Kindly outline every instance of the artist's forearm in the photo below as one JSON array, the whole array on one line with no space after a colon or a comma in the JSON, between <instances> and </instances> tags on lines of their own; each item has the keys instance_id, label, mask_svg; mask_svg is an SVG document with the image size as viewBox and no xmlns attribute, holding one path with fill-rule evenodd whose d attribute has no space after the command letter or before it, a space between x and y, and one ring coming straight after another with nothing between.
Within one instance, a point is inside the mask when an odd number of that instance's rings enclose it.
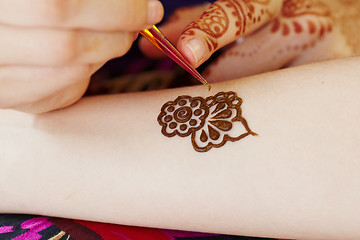
<instances>
[{"instance_id":1,"label":"artist's forearm","mask_svg":"<svg viewBox=\"0 0 360 240\"><path fill-rule=\"evenodd\" d=\"M360 162L360 133L358 122L360 118L359 81L359 58L299 68L215 85L210 93L202 86L197 87L145 93L117 95L105 97L87 98L71 108L35 117L4 111L0 112L0 142L1 170L0 194L7 197L0 204L0 211L22 212L43 214L110 222L192 230L263 236L298 238L359 238L360 203ZM250 135L236 142L227 142L223 147L210 149L207 153L196 152L193 148L190 137L164 137L157 119L162 105L180 95L207 97L221 91L234 91L243 99L242 114L251 128L258 136Z\"/></svg>"}]
</instances>

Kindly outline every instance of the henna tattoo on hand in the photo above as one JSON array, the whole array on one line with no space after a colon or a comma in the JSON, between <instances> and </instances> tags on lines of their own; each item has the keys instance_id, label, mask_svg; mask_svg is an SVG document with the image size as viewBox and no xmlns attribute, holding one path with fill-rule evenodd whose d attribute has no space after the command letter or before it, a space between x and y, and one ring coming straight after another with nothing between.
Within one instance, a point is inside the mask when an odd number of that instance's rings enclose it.
<instances>
[{"instance_id":1,"label":"henna tattoo on hand","mask_svg":"<svg viewBox=\"0 0 360 240\"><path fill-rule=\"evenodd\" d=\"M194 28L200 30L207 34L206 42L208 46L209 51L212 51L218 48L217 40L228 30L229 24L229 20L227 15L223 7L222 7L217 3L213 3L207 11L200 16L200 18L193 22L186 28L182 34L184 39L186 35L194 36L195 34Z\"/></svg>"},{"instance_id":2,"label":"henna tattoo on hand","mask_svg":"<svg viewBox=\"0 0 360 240\"><path fill-rule=\"evenodd\" d=\"M249 135L258 135L251 131L246 120L242 117L240 105L242 104L242 99L237 96L235 92L220 92L214 96L210 96L205 99L201 97L180 96L173 101L170 101L164 104L158 117L158 122L162 127L161 131L164 136L171 137L177 135L181 137L186 137L191 135L191 141L194 149L199 152L207 152L213 147L218 148L224 146L227 141L237 141Z\"/></svg>"},{"instance_id":3,"label":"henna tattoo on hand","mask_svg":"<svg viewBox=\"0 0 360 240\"><path fill-rule=\"evenodd\" d=\"M323 39L326 34L333 31L333 22L330 9L320 1L316 0L285 0L282 8L281 15L274 20L270 29L270 32L274 34L281 34L283 38L293 34L298 35L303 34L307 34L306 41L300 43L291 43L278 50L278 54L282 54L283 52L296 51L304 51L315 46L317 42Z\"/></svg>"},{"instance_id":4,"label":"henna tattoo on hand","mask_svg":"<svg viewBox=\"0 0 360 240\"><path fill-rule=\"evenodd\" d=\"M209 9L187 27L182 34L182 40L187 36L194 36L198 29L206 34L206 38L205 38L209 51L212 52L218 49L218 39L222 37L228 30L230 25L230 19L236 18L233 24L237 30L234 37L238 37L246 32L247 25L261 21L262 15L270 14L266 6L270 4L270 0L219 0L212 4ZM262 5L263 8L259 8L255 7L255 4ZM227 14L231 12L231 17ZM258 13L255 9L259 9Z\"/></svg>"},{"instance_id":5,"label":"henna tattoo on hand","mask_svg":"<svg viewBox=\"0 0 360 240\"><path fill-rule=\"evenodd\" d=\"M307 28L309 34L313 34L318 33L319 38L322 38L325 33L332 31L332 23L330 17L330 9L325 5L319 1L315 0L285 0L282 9L281 16L275 19L272 26L271 31L273 33L281 32L283 36L290 35L291 29L297 34L303 33L306 30L303 30ZM308 16L307 21L302 21L299 17L303 17Z\"/></svg>"}]
</instances>

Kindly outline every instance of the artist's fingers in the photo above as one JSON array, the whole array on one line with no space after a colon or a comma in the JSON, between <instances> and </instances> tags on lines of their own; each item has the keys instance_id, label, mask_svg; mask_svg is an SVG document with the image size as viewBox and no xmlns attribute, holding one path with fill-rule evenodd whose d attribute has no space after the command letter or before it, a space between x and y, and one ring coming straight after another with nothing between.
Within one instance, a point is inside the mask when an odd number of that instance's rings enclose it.
<instances>
[{"instance_id":1,"label":"artist's fingers","mask_svg":"<svg viewBox=\"0 0 360 240\"><path fill-rule=\"evenodd\" d=\"M272 19L280 12L283 0L252 0L248 1L236 0L219 0L211 5L209 9L203 13L200 17L188 25L179 40L177 45L179 50L184 54L195 67L198 66L206 60L218 49L226 45L240 37L248 34L259 28Z\"/></svg>"},{"instance_id":2,"label":"artist's fingers","mask_svg":"<svg viewBox=\"0 0 360 240\"><path fill-rule=\"evenodd\" d=\"M163 9L161 3L156 0L30 0L0 0L0 22L11 25L26 26L40 26L49 27L72 28L81 28L97 30L113 30L132 31L144 29L145 27L156 23L160 21L163 15Z\"/></svg>"},{"instance_id":3,"label":"artist's fingers","mask_svg":"<svg viewBox=\"0 0 360 240\"><path fill-rule=\"evenodd\" d=\"M89 78L77 82L63 89L61 89L48 97L40 100L37 102L30 103L26 105L20 105L12 108L15 110L28 113L36 114L45 113L51 111L68 107L80 100L87 88L89 83Z\"/></svg>"},{"instance_id":4,"label":"artist's fingers","mask_svg":"<svg viewBox=\"0 0 360 240\"><path fill-rule=\"evenodd\" d=\"M175 45L183 30L185 25L187 25L194 19L207 9L209 5L208 3L205 4L180 8L176 10L166 22L159 27L159 28L165 35L169 41ZM153 58L160 58L166 56L152 44L144 38L141 38L139 44L141 51L147 56Z\"/></svg>"},{"instance_id":5,"label":"artist's fingers","mask_svg":"<svg viewBox=\"0 0 360 240\"><path fill-rule=\"evenodd\" d=\"M208 68L204 74L207 80L213 82L226 80L246 76L278 69L287 66L295 65L334 58L349 54L349 51L343 39L334 26L332 19L330 10L318 1L302 1L301 3L296 0L285 0L281 15L270 24L264 28L228 49L215 63Z\"/></svg>"},{"instance_id":6,"label":"artist's fingers","mask_svg":"<svg viewBox=\"0 0 360 240\"><path fill-rule=\"evenodd\" d=\"M0 67L0 108L8 108L17 109L28 112L36 113L43 112L67 106L78 100L83 94L88 85L89 79L92 73L96 71L103 63L98 64L59 67L47 67L43 68L35 67Z\"/></svg>"},{"instance_id":7,"label":"artist's fingers","mask_svg":"<svg viewBox=\"0 0 360 240\"><path fill-rule=\"evenodd\" d=\"M128 32L101 32L81 30L67 30L39 28L16 28L5 25L0 25L0 45L1 49L0 60L0 65L44 65L49 66L91 63L106 61L112 58L120 56L127 52L135 38L135 34Z\"/></svg>"}]
</instances>

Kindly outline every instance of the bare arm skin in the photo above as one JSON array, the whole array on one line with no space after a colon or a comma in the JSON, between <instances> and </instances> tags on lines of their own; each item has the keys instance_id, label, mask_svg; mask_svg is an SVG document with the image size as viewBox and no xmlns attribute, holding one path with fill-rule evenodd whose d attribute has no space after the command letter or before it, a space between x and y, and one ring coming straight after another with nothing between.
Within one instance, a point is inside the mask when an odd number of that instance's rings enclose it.
<instances>
[{"instance_id":1,"label":"bare arm skin","mask_svg":"<svg viewBox=\"0 0 360 240\"><path fill-rule=\"evenodd\" d=\"M154 92L86 98L70 108L36 116L5 110L0 111L0 193L1 197L0 212L40 214L125 224L199 231L246 235L303 239L360 239L360 233L360 160L360 100L359 95L360 57L305 66L232 81L214 84L211 93L202 86ZM243 99L242 113L257 136L248 136L236 142L230 142L204 153L195 152L188 138L163 136L157 120L162 104L181 95L208 97L221 91L235 91Z\"/></svg>"}]
</instances>

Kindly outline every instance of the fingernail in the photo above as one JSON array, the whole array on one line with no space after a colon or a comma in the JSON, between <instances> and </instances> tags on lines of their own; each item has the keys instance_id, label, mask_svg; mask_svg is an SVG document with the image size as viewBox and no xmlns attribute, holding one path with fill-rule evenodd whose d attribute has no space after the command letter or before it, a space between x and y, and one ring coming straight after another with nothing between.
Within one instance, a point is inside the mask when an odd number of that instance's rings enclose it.
<instances>
[{"instance_id":1,"label":"fingernail","mask_svg":"<svg viewBox=\"0 0 360 240\"><path fill-rule=\"evenodd\" d=\"M149 0L148 3L148 24L152 25L157 23L160 22L163 16L164 10L162 5L160 1L156 0Z\"/></svg>"},{"instance_id":2,"label":"fingernail","mask_svg":"<svg viewBox=\"0 0 360 240\"><path fill-rule=\"evenodd\" d=\"M205 49L203 43L203 42L198 39L195 38L190 40L186 43L186 46L190 51L193 58L189 60L193 63L193 65L197 67L201 59L203 59L205 53Z\"/></svg>"}]
</instances>

